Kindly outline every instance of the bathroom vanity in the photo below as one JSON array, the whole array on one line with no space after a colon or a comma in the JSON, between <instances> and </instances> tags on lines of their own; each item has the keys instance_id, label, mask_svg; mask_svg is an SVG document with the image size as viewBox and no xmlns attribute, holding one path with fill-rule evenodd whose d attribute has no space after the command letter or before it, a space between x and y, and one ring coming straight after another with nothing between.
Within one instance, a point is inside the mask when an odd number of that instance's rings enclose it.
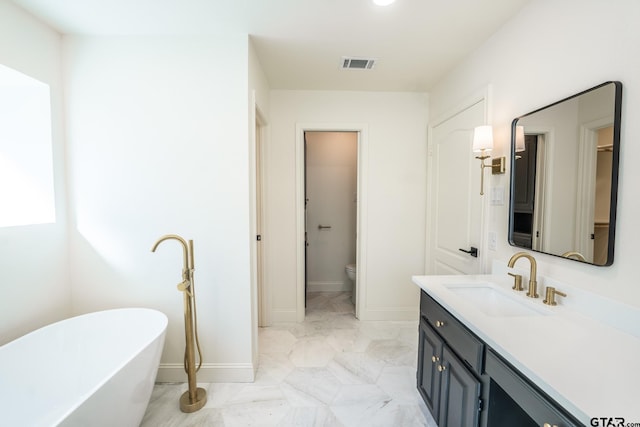
<instances>
[{"instance_id":1,"label":"bathroom vanity","mask_svg":"<svg viewBox=\"0 0 640 427\"><path fill-rule=\"evenodd\" d=\"M579 287L538 276L535 258L529 252L518 252L507 262L493 261L492 275L416 276L412 279L421 289L417 387L439 427L524 427L621 426L640 425L640 309L587 292ZM508 239L512 246L597 266L611 266L614 259L616 215L622 108L622 82L608 81L516 118L512 121L510 201ZM530 267L526 292L523 285L526 272L511 270L519 258L528 258ZM450 265L449 271L465 271ZM478 254L460 249L474 257Z\"/></svg>"},{"instance_id":2,"label":"bathroom vanity","mask_svg":"<svg viewBox=\"0 0 640 427\"><path fill-rule=\"evenodd\" d=\"M533 299L511 289L513 280L505 274L467 276L414 276L413 280L421 289L417 385L426 405L440 427L467 426L498 427L515 426L566 427L592 425L591 418L611 418L615 426L622 417L628 422L640 422L640 371L636 363L640 350L640 339L561 304L553 307L542 304L543 298ZM564 287L568 294L589 304L589 297L578 296L579 291Z\"/></svg>"}]
</instances>

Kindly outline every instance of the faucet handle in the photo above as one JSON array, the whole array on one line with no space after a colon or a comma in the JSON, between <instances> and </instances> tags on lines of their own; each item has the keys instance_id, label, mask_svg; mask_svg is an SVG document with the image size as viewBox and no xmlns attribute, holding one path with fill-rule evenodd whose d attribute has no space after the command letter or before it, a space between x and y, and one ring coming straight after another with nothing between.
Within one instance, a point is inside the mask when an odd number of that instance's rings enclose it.
<instances>
[{"instance_id":1,"label":"faucet handle","mask_svg":"<svg viewBox=\"0 0 640 427\"><path fill-rule=\"evenodd\" d=\"M185 280L180 283L177 286L178 291L185 292L188 294L186 295L192 296L192 294L190 291L191 284L190 280Z\"/></svg>"},{"instance_id":2,"label":"faucet handle","mask_svg":"<svg viewBox=\"0 0 640 427\"><path fill-rule=\"evenodd\" d=\"M554 306L558 304L555 300L555 295L559 295L565 297L568 295L564 293L557 290L553 287L547 286L546 291L545 299L543 302L544 304Z\"/></svg>"},{"instance_id":3,"label":"faucet handle","mask_svg":"<svg viewBox=\"0 0 640 427\"><path fill-rule=\"evenodd\" d=\"M517 291L523 291L522 279L522 275L511 273L506 273L514 278L514 284L512 288L513 289Z\"/></svg>"}]
</instances>

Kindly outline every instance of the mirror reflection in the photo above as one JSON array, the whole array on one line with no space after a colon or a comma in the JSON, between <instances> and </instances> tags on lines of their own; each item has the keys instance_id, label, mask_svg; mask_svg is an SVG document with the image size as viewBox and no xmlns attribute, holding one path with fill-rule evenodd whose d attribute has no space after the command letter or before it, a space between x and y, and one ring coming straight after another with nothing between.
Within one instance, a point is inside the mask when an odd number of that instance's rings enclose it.
<instances>
[{"instance_id":1,"label":"mirror reflection","mask_svg":"<svg viewBox=\"0 0 640 427\"><path fill-rule=\"evenodd\" d=\"M600 85L517 118L512 122L512 156L509 240L511 245L591 264L604 266L613 264L620 130L620 117L622 86L620 82L607 82Z\"/></svg>"}]
</instances>

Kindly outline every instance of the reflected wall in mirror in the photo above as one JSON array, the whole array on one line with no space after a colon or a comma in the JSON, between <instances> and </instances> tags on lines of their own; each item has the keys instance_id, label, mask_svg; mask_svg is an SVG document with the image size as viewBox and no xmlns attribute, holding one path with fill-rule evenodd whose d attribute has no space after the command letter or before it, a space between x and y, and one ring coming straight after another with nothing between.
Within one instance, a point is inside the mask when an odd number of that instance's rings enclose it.
<instances>
[{"instance_id":1,"label":"reflected wall in mirror","mask_svg":"<svg viewBox=\"0 0 640 427\"><path fill-rule=\"evenodd\" d=\"M596 265L607 266L613 264L619 156L622 84L618 82L607 82L517 118L512 121L511 182L509 241L511 245Z\"/></svg>"}]
</instances>

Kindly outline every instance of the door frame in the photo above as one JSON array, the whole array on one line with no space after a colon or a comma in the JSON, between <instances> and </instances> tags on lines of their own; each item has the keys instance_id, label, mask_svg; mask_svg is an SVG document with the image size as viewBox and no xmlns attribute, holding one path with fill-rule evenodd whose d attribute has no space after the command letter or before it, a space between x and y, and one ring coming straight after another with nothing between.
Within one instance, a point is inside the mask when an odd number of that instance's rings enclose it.
<instances>
[{"instance_id":1,"label":"door frame","mask_svg":"<svg viewBox=\"0 0 640 427\"><path fill-rule=\"evenodd\" d=\"M259 251L257 237L260 225L262 225L261 235L264 239L266 221L265 206L265 169L266 165L265 158L265 152L268 146L268 120L257 104L255 91L253 91L251 105L254 107L250 110L249 143L249 189L250 197L249 202L250 224L250 270L252 329L252 340L254 344L254 362L257 358L258 327L271 325L271 301L266 272L267 264L265 260L267 256L264 246ZM257 202L258 192L262 197L261 207Z\"/></svg>"},{"instance_id":2,"label":"door frame","mask_svg":"<svg viewBox=\"0 0 640 427\"><path fill-rule=\"evenodd\" d=\"M256 177L255 175L256 188L255 193L256 197L256 234L260 234L261 240L259 244L256 240L256 278L258 313L258 326L267 326L271 325L271 301L266 280L265 267L265 252L264 248L261 244L264 233L265 217L265 190L264 179L265 175L264 170L265 166L264 155L265 148L267 123L262 112L256 106L255 129L255 151ZM260 197L260 203L257 202Z\"/></svg>"},{"instance_id":3,"label":"door frame","mask_svg":"<svg viewBox=\"0 0 640 427\"><path fill-rule=\"evenodd\" d=\"M427 135L427 175L428 185L426 205L426 225L425 270L425 274L433 274L433 249L431 245L431 224L434 220L432 210L428 207L432 206L434 196L430 190L430 183L434 181L433 133L434 128L479 103L483 103L484 111L484 120L485 124L492 124L491 110L490 105L491 85L489 84L464 99L455 106L439 116L433 121L429 123ZM486 219L487 206L489 197L486 196L482 198L480 225L479 260L479 267L481 272L489 271L490 269L486 240L487 240L488 226ZM477 173L476 167L474 167L472 173ZM494 145L493 155L497 151Z\"/></svg>"},{"instance_id":4,"label":"door frame","mask_svg":"<svg viewBox=\"0 0 640 427\"><path fill-rule=\"evenodd\" d=\"M356 247L356 277L357 281L355 314L358 319L365 308L366 296L366 250L367 210L368 127L367 123L296 123L296 144L295 148L296 168L296 282L296 320L300 322L304 321L305 313L305 207L305 161L304 136L305 132L321 131L330 132L354 132L358 133L357 152L357 221L356 228L357 232Z\"/></svg>"}]
</instances>

